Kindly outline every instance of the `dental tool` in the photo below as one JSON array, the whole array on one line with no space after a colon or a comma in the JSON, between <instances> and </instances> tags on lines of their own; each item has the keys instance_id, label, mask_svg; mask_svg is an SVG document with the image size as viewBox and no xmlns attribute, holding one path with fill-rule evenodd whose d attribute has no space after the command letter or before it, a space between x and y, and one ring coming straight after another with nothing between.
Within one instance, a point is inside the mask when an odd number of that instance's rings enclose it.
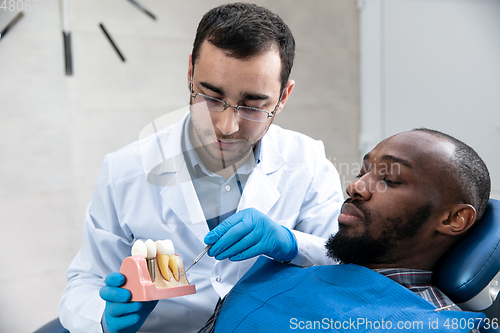
<instances>
[{"instance_id":1,"label":"dental tool","mask_svg":"<svg viewBox=\"0 0 500 333\"><path fill-rule=\"evenodd\" d=\"M185 271L183 275L185 275L189 269L199 261L206 253L211 248L213 244L209 244L211 245L207 245L204 249L194 260L191 264Z\"/></svg>"}]
</instances>

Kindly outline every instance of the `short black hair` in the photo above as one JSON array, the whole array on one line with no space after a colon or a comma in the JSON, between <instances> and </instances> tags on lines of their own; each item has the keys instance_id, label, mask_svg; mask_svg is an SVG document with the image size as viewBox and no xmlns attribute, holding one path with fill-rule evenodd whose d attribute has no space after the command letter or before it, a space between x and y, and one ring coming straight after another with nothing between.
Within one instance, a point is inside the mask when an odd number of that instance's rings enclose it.
<instances>
[{"instance_id":1,"label":"short black hair","mask_svg":"<svg viewBox=\"0 0 500 333\"><path fill-rule=\"evenodd\" d=\"M292 68L295 54L295 41L290 29L278 15L263 7L247 3L234 3L219 6L208 11L201 20L198 26L192 52L192 63L193 69L200 52L201 45L206 40L213 45L226 51L229 56L241 59L261 54L269 49L274 45L278 46L281 62L281 69L280 78L282 91L286 85Z\"/></svg>"},{"instance_id":2,"label":"short black hair","mask_svg":"<svg viewBox=\"0 0 500 333\"><path fill-rule=\"evenodd\" d=\"M454 179L454 184L450 184L448 194L451 195L451 198L459 202L472 205L475 209L477 214L476 220L480 220L485 212L490 197L491 183L489 172L485 163L473 148L461 141L447 134L434 130L426 128L417 128L412 131L418 131L427 133L434 136L448 141L455 145L454 156L452 162L452 166L453 170L450 170L450 175L456 175L450 179Z\"/></svg>"}]
</instances>

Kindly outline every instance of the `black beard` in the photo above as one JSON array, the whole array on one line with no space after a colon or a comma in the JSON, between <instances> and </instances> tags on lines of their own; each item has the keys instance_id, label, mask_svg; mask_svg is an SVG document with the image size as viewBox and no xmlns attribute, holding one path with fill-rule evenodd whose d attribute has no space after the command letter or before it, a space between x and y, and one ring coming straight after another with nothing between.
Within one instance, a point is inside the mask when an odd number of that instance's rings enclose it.
<instances>
[{"instance_id":1,"label":"black beard","mask_svg":"<svg viewBox=\"0 0 500 333\"><path fill-rule=\"evenodd\" d=\"M346 236L344 230L350 227L340 225L338 233L330 236L326 243L327 256L342 263L351 263L360 265L377 264L388 264L394 262L394 257L400 255L400 251L407 251L412 249L399 249L399 241L413 237L427 220L434 210L434 205L431 203L427 203L418 208L412 213L408 212L403 216L388 219L385 229L382 232L381 236L376 239L366 231L364 233L351 236ZM349 202L356 206L364 214L365 222L367 226L372 222L373 218L370 212L365 209L359 200L348 199L344 202Z\"/></svg>"}]
</instances>

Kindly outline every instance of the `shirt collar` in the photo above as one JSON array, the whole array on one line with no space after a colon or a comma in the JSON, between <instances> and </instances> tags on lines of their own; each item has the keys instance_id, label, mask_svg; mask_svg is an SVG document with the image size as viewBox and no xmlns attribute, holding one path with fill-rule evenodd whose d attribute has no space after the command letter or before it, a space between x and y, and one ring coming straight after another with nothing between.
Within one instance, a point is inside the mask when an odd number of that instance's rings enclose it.
<instances>
[{"instance_id":1,"label":"shirt collar","mask_svg":"<svg viewBox=\"0 0 500 333\"><path fill-rule=\"evenodd\" d=\"M432 286L432 276L433 272L426 270L411 269L395 268L389 269L373 269L377 272L408 288L421 287L427 287Z\"/></svg>"}]
</instances>

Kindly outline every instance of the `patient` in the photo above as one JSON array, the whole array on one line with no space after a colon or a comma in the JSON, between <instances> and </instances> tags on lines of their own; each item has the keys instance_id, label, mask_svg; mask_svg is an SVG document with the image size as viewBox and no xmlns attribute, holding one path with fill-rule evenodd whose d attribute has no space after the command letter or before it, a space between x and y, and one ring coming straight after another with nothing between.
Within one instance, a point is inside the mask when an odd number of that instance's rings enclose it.
<instances>
[{"instance_id":1,"label":"patient","mask_svg":"<svg viewBox=\"0 0 500 333\"><path fill-rule=\"evenodd\" d=\"M383 141L364 157L362 169L357 178L347 189L348 199L344 202L339 219L339 232L328 239L326 246L328 256L342 263L341 265L316 266L305 269L261 258L218 305L213 316L199 332L273 332L293 331L299 329L375 332L394 330L431 332L467 332L476 327L473 322L482 315L462 311L445 295L432 284L432 272L443 255L452 248L483 215L489 199L490 179L486 165L473 149L460 141L443 133L423 128L398 134ZM450 325L465 320L469 325ZM448 309L458 311L440 311Z\"/></svg>"}]
</instances>

